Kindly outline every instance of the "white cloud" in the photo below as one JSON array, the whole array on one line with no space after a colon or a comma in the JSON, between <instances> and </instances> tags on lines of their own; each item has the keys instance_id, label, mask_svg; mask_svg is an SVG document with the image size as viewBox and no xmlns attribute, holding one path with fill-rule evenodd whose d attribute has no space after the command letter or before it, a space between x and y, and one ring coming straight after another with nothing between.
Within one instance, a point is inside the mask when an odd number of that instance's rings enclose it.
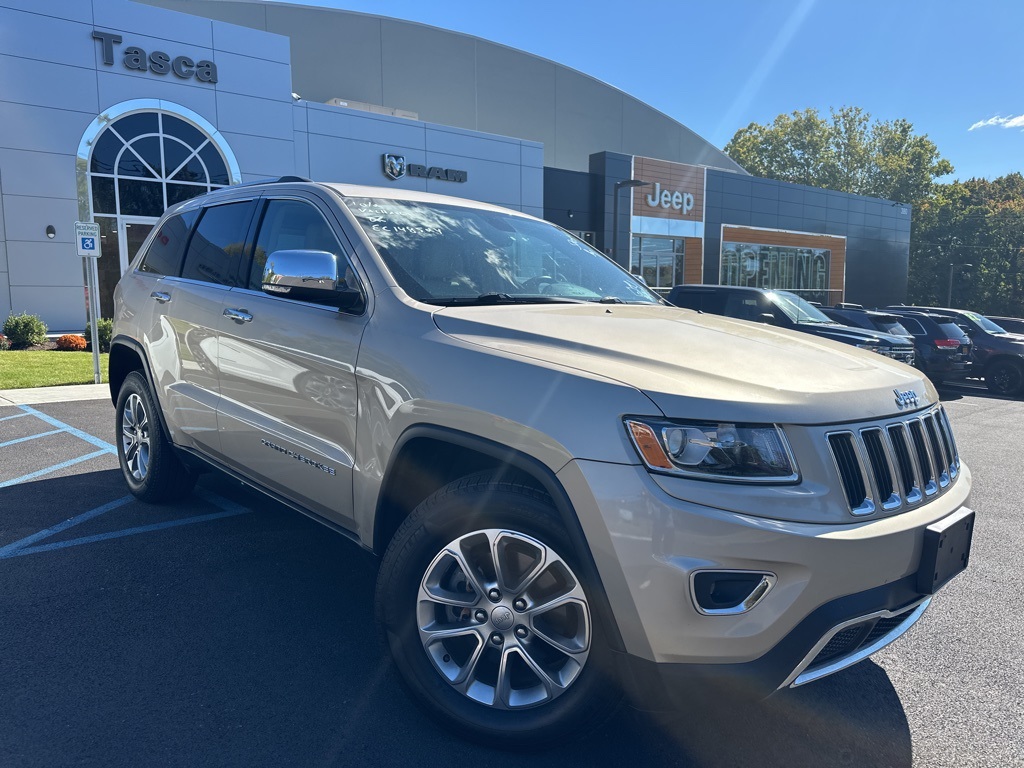
<instances>
[{"instance_id":1,"label":"white cloud","mask_svg":"<svg viewBox=\"0 0 1024 768\"><path fill-rule=\"evenodd\" d=\"M989 126L1000 126L1006 128L1024 128L1024 114L1020 115L1004 117L1000 116L995 116L986 120L979 121L970 126L969 131Z\"/></svg>"}]
</instances>

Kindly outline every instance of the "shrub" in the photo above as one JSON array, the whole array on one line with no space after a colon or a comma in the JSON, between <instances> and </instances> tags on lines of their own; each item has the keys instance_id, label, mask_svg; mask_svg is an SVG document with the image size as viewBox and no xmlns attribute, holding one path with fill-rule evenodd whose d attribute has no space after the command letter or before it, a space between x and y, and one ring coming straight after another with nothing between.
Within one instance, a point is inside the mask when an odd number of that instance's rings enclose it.
<instances>
[{"instance_id":1,"label":"shrub","mask_svg":"<svg viewBox=\"0 0 1024 768\"><path fill-rule=\"evenodd\" d=\"M2 334L0 334L0 351L5 351L11 349L11 344L9 340Z\"/></svg>"},{"instance_id":2,"label":"shrub","mask_svg":"<svg viewBox=\"0 0 1024 768\"><path fill-rule=\"evenodd\" d=\"M3 332L13 348L18 349L45 343L47 339L47 326L38 316L25 313L9 315L3 326Z\"/></svg>"},{"instance_id":3,"label":"shrub","mask_svg":"<svg viewBox=\"0 0 1024 768\"><path fill-rule=\"evenodd\" d=\"M67 334L59 337L56 341L56 349L63 351L82 351L86 349L87 343L85 339L81 336L76 334Z\"/></svg>"},{"instance_id":4,"label":"shrub","mask_svg":"<svg viewBox=\"0 0 1024 768\"><path fill-rule=\"evenodd\" d=\"M112 333L112 319L108 318L101 318L97 320L97 331L99 339L100 352L109 352ZM86 326L84 333L84 337L87 342L91 344L91 324Z\"/></svg>"}]
</instances>

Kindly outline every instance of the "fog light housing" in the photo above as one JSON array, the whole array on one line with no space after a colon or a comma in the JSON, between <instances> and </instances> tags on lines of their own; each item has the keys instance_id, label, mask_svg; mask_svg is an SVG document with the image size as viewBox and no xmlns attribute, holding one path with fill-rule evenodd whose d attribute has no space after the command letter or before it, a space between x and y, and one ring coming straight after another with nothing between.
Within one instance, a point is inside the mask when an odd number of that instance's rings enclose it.
<instances>
[{"instance_id":1,"label":"fog light housing","mask_svg":"<svg viewBox=\"0 0 1024 768\"><path fill-rule=\"evenodd\" d=\"M776 575L770 572L733 570L702 570L694 572L691 576L691 591L695 607L700 613L710 616L737 615L748 612L765 598L777 581Z\"/></svg>"}]
</instances>

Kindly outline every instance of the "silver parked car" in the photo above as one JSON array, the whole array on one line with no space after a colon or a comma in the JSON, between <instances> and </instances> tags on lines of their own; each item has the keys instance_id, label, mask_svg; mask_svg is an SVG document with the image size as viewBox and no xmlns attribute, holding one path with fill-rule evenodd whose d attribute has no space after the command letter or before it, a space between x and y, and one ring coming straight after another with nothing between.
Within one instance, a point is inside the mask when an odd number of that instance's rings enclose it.
<instances>
[{"instance_id":1,"label":"silver parked car","mask_svg":"<svg viewBox=\"0 0 1024 768\"><path fill-rule=\"evenodd\" d=\"M494 206L424 193L286 180L229 188L177 205L165 214L118 285L110 370L121 466L131 492L150 503L187 495L204 467L226 472L321 521L382 558L376 596L379 620L404 683L429 712L459 733L497 745L545 744L600 721L625 693L641 707L662 708L693 699L707 684L767 694L841 670L889 644L917 621L941 586L967 566L974 513L967 507L971 481L934 388L912 368L869 351L787 330L673 308L600 253L548 222Z\"/></svg>"}]
</instances>

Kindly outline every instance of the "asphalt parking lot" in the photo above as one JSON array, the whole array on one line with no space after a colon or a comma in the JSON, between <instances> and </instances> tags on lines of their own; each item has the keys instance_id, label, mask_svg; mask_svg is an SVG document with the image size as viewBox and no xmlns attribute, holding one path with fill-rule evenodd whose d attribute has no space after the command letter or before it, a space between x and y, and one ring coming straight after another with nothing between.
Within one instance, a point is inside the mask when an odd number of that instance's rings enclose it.
<instances>
[{"instance_id":1,"label":"asphalt parking lot","mask_svg":"<svg viewBox=\"0 0 1024 768\"><path fill-rule=\"evenodd\" d=\"M562 766L1024 766L1024 611L1019 598L1024 530L1020 486L1024 473L1024 402L989 397L981 390L967 387L943 393L963 457L975 474L973 505L979 514L970 569L942 590L921 622L897 644L847 671L756 705L698 702L699 715L651 718L623 707L605 727L584 738L541 754L513 755L470 744L439 730L413 705L398 682L373 623L372 597L377 561L331 531L218 475L204 475L193 499L170 507L151 507L133 501L121 479L113 446L113 408L104 400L0 408L0 766L139 765L302 766L438 766L458 764Z\"/></svg>"}]
</instances>

